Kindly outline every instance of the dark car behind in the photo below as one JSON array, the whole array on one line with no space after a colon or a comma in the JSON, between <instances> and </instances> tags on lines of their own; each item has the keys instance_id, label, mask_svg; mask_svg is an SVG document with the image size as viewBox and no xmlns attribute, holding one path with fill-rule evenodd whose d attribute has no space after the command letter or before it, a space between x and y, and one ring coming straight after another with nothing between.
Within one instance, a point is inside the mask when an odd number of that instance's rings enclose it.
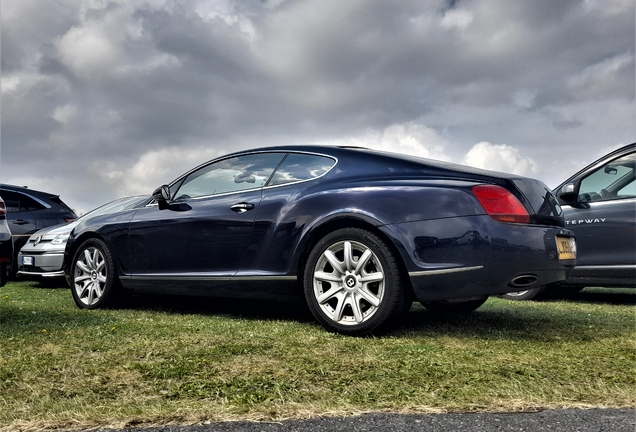
<instances>
[{"instance_id":1,"label":"dark car behind","mask_svg":"<svg viewBox=\"0 0 636 432\"><path fill-rule=\"evenodd\" d=\"M636 143L631 143L607 154L570 177L555 189L554 193L562 207L566 228L574 232L577 240L577 264L567 280L559 283L506 294L500 297L516 300L529 300L541 295L573 293L587 287L622 288L636 288Z\"/></svg>"},{"instance_id":2,"label":"dark car behind","mask_svg":"<svg viewBox=\"0 0 636 432\"><path fill-rule=\"evenodd\" d=\"M6 205L0 196L0 286L4 286L6 284L11 266L13 261L13 245L11 233L8 226L6 218Z\"/></svg>"},{"instance_id":3,"label":"dark car behind","mask_svg":"<svg viewBox=\"0 0 636 432\"><path fill-rule=\"evenodd\" d=\"M563 208L563 214L567 228L575 232L579 252L576 266L567 280L561 286L580 287L590 286L607 287L636 287L636 142L611 152L574 175L554 190Z\"/></svg>"},{"instance_id":4,"label":"dark car behind","mask_svg":"<svg viewBox=\"0 0 636 432\"><path fill-rule=\"evenodd\" d=\"M0 197L4 200L6 207L6 219L13 238L13 263L10 270L13 275L17 272L17 253L26 242L31 234L40 229L50 226L74 221L77 217L74 211L60 199L59 195L48 193L14 185L0 184Z\"/></svg>"}]
</instances>

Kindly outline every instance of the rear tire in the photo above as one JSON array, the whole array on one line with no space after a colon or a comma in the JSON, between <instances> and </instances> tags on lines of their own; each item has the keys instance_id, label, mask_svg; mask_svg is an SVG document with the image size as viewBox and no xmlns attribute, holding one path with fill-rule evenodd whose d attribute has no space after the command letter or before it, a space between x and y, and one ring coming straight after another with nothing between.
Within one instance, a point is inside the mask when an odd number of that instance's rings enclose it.
<instances>
[{"instance_id":1,"label":"rear tire","mask_svg":"<svg viewBox=\"0 0 636 432\"><path fill-rule=\"evenodd\" d=\"M398 324L408 311L412 302L403 284L401 271L396 258L387 244L376 235L366 230L357 228L344 228L328 234L315 245L308 258L303 280L306 301L313 315L319 323L329 331L355 336L384 333Z\"/></svg>"},{"instance_id":2,"label":"rear tire","mask_svg":"<svg viewBox=\"0 0 636 432\"><path fill-rule=\"evenodd\" d=\"M72 261L71 276L71 289L74 300L78 307L85 309L94 309L114 306L120 298L121 287L115 269L113 258L107 246L102 240L94 238L84 241L77 250Z\"/></svg>"}]
</instances>

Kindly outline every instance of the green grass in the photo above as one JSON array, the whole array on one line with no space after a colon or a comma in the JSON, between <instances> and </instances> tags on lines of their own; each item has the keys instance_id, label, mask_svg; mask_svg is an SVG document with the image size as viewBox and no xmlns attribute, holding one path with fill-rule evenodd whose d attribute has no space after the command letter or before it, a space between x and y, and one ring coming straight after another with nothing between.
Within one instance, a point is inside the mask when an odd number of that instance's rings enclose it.
<instances>
[{"instance_id":1,"label":"green grass","mask_svg":"<svg viewBox=\"0 0 636 432\"><path fill-rule=\"evenodd\" d=\"M315 323L303 304L207 299L139 298L127 309L86 311L75 307L69 289L43 288L32 282L13 282L0 289L0 430L21 430L185 423L239 419L272 420L376 411L409 412L508 411L566 407L633 407L636 403L635 290L584 290L573 299L518 303L493 297L471 316L439 319L415 304L404 327L383 338L351 338L328 333Z\"/></svg>"}]
</instances>

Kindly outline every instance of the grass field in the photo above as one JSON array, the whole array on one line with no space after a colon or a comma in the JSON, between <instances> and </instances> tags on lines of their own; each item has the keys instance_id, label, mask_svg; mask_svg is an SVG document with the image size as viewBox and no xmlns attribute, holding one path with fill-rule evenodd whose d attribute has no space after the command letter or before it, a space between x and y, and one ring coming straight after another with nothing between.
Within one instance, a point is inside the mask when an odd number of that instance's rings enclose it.
<instances>
[{"instance_id":1,"label":"grass field","mask_svg":"<svg viewBox=\"0 0 636 432\"><path fill-rule=\"evenodd\" d=\"M493 297L471 316L439 319L415 303L404 327L386 337L375 338L353 338L330 334L314 323L304 304L154 297L137 298L127 309L87 311L76 308L68 289L44 288L33 282L13 282L0 289L0 430L12 430L190 423L236 419L269 420L378 411L407 412L508 411L566 407L633 407L636 403L636 290L586 289L573 298L535 302L514 302Z\"/></svg>"}]
</instances>

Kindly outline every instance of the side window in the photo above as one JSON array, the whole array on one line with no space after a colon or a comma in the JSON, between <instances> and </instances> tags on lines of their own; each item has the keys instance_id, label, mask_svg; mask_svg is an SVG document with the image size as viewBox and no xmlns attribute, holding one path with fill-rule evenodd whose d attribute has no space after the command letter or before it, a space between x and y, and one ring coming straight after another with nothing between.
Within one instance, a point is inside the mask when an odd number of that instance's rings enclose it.
<instances>
[{"instance_id":1,"label":"side window","mask_svg":"<svg viewBox=\"0 0 636 432\"><path fill-rule=\"evenodd\" d=\"M178 200L207 196L263 187L267 182L285 154L281 153L261 153L230 158L209 164L190 174L183 180L174 196Z\"/></svg>"},{"instance_id":2,"label":"side window","mask_svg":"<svg viewBox=\"0 0 636 432\"><path fill-rule=\"evenodd\" d=\"M2 191L1 194L2 197L5 202L8 213L13 213L20 212L20 195L14 192L6 191Z\"/></svg>"},{"instance_id":3,"label":"side window","mask_svg":"<svg viewBox=\"0 0 636 432\"><path fill-rule=\"evenodd\" d=\"M285 184L315 178L324 174L332 168L335 163L333 159L326 157L315 155L300 154L291 153L287 157L276 171L274 175L267 186L272 186Z\"/></svg>"},{"instance_id":4,"label":"side window","mask_svg":"<svg viewBox=\"0 0 636 432\"><path fill-rule=\"evenodd\" d=\"M30 211L36 210L40 210L45 208L44 206L31 198L27 196L17 192L7 191L2 191L1 195L6 205L8 213L14 213Z\"/></svg>"},{"instance_id":5,"label":"side window","mask_svg":"<svg viewBox=\"0 0 636 432\"><path fill-rule=\"evenodd\" d=\"M33 211L42 210L46 208L42 204L27 196L22 196L20 202L21 211Z\"/></svg>"},{"instance_id":6,"label":"side window","mask_svg":"<svg viewBox=\"0 0 636 432\"><path fill-rule=\"evenodd\" d=\"M636 196L635 174L636 158L636 154L632 153L612 161L601 167L583 179L580 184L578 202L587 202L600 201L632 197Z\"/></svg>"}]
</instances>

